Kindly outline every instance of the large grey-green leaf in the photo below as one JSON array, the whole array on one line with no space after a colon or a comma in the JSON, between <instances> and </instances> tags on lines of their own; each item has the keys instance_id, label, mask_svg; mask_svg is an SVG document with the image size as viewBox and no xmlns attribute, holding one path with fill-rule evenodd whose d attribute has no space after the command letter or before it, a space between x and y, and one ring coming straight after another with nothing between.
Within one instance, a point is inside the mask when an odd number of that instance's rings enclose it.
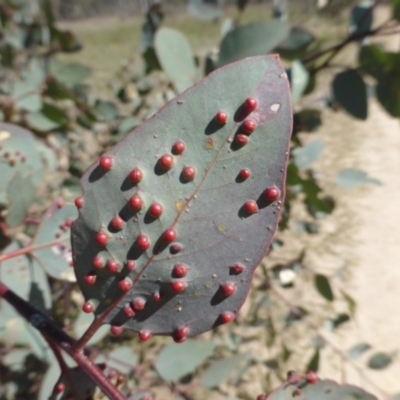
<instances>
[{"instance_id":1,"label":"large grey-green leaf","mask_svg":"<svg viewBox=\"0 0 400 400\"><path fill-rule=\"evenodd\" d=\"M233 319L246 298L254 270L264 256L277 225L281 202L284 196L284 181L292 119L288 82L282 66L274 56L260 56L240 61L216 71L169 103L161 110L108 151L86 171L82 179L83 201L78 218L72 228L73 253L76 277L86 300L95 302L95 314L101 314L110 306L104 322L130 329L158 334L173 334L182 327L183 336L193 336ZM164 211L159 218L152 217L149 208L154 201L162 205ZM243 121L253 121L258 126L250 136L243 135ZM251 113L244 107L245 99L251 96L257 100L259 106ZM128 309L134 299L146 304L132 316ZM180 263L187 265L186 275L177 277L173 268ZM225 124L216 122L216 114L220 111L227 112L228 119ZM137 167L142 173L142 180L133 182L129 175ZM141 211L137 212L131 203L141 197ZM254 213L246 211L247 200L259 210ZM177 142L185 144L183 154L175 148ZM165 169L164 159L172 162L171 168ZM94 284L87 284L87 278L96 280ZM244 138L247 144L239 145ZM165 233L172 233L166 240ZM186 172L194 173L187 178Z\"/></svg>"}]
</instances>

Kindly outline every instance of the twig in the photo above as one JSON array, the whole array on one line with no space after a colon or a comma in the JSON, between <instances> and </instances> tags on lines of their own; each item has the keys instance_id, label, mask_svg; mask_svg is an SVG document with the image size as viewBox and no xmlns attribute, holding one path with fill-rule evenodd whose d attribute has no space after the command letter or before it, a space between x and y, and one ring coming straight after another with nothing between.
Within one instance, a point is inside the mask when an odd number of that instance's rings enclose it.
<instances>
[{"instance_id":1,"label":"twig","mask_svg":"<svg viewBox=\"0 0 400 400\"><path fill-rule=\"evenodd\" d=\"M51 338L53 342L72 357L93 382L95 382L104 393L112 400L126 400L120 391L115 387L111 383L103 374L101 370L84 353L83 349L77 352L73 347L76 341L65 332L50 318L35 307L20 297L0 281L0 296L16 309L21 316L22 316L31 324L44 335Z\"/></svg>"},{"instance_id":2,"label":"twig","mask_svg":"<svg viewBox=\"0 0 400 400\"><path fill-rule=\"evenodd\" d=\"M63 358L59 348L57 346L51 338L45 334L41 333L46 341L53 352L56 358L61 370L61 373L66 376L67 379L71 387L75 397L74 398L78 399L82 399L77 389L74 381L73 380L68 367L65 362L64 358Z\"/></svg>"},{"instance_id":3,"label":"twig","mask_svg":"<svg viewBox=\"0 0 400 400\"><path fill-rule=\"evenodd\" d=\"M329 66L331 60L338 55L338 53L350 43L356 41L363 39L367 37L372 36L379 34L381 35L394 34L398 31L391 31L391 33L381 32L390 27L387 26L393 22L391 18L384 22L376 28L367 31L361 32L354 32L350 34L344 39L340 42L332 46L304 58L302 61L303 64L308 64L325 55L331 53L329 56L322 64L311 71L311 74L314 74L324 68ZM372 7L365 12L359 23L361 25L366 18L372 13L374 9L380 2L380 0L378 0ZM394 26L397 27L398 23Z\"/></svg>"},{"instance_id":4,"label":"twig","mask_svg":"<svg viewBox=\"0 0 400 400\"><path fill-rule=\"evenodd\" d=\"M35 246L29 246L13 251L0 255L0 263L9 259L25 254L31 253L38 250L59 244L67 240L69 240L69 236L68 238L59 239L54 241Z\"/></svg>"}]
</instances>

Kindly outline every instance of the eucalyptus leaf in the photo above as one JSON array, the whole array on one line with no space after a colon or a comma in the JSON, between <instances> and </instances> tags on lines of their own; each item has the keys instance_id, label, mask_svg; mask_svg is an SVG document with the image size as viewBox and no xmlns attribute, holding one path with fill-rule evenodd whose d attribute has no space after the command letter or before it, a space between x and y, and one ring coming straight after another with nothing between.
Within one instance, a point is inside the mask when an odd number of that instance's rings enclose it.
<instances>
[{"instance_id":1,"label":"eucalyptus leaf","mask_svg":"<svg viewBox=\"0 0 400 400\"><path fill-rule=\"evenodd\" d=\"M381 185L381 182L377 179L369 177L367 173L362 171L350 168L348 168L340 171L337 175L335 180L337 185L342 187L349 188L353 188L359 185L364 184L372 184Z\"/></svg>"},{"instance_id":2,"label":"eucalyptus leaf","mask_svg":"<svg viewBox=\"0 0 400 400\"><path fill-rule=\"evenodd\" d=\"M201 342L197 340L187 340L185 343L179 344L172 343L164 347L158 356L155 362L155 366L157 371L162 378L167 381L175 381L192 372L204 362L213 352L216 345L212 342Z\"/></svg>"},{"instance_id":3,"label":"eucalyptus leaf","mask_svg":"<svg viewBox=\"0 0 400 400\"><path fill-rule=\"evenodd\" d=\"M355 345L347 351L347 353L350 359L356 359L360 357L363 353L372 348L370 344L363 342Z\"/></svg>"},{"instance_id":4,"label":"eucalyptus leaf","mask_svg":"<svg viewBox=\"0 0 400 400\"><path fill-rule=\"evenodd\" d=\"M309 74L303 64L298 60L294 60L291 67L290 72L290 77L292 97L294 103L298 101L301 97L305 91L307 87L309 79Z\"/></svg>"},{"instance_id":5,"label":"eucalyptus leaf","mask_svg":"<svg viewBox=\"0 0 400 400\"><path fill-rule=\"evenodd\" d=\"M292 153L294 156L294 160L298 168L306 168L316 161L321 154L324 148L324 143L321 139L317 139L302 147L298 147L294 149Z\"/></svg>"},{"instance_id":6,"label":"eucalyptus leaf","mask_svg":"<svg viewBox=\"0 0 400 400\"><path fill-rule=\"evenodd\" d=\"M370 31L372 26L373 20L373 11L374 1L363 1L363 2L353 7L351 12L350 25L349 29L351 33L356 34L364 33Z\"/></svg>"},{"instance_id":7,"label":"eucalyptus leaf","mask_svg":"<svg viewBox=\"0 0 400 400\"><path fill-rule=\"evenodd\" d=\"M332 90L334 98L341 106L346 111L355 118L362 120L366 120L368 114L367 91L366 85L363 79L356 70L347 70L336 75L332 83Z\"/></svg>"},{"instance_id":8,"label":"eucalyptus leaf","mask_svg":"<svg viewBox=\"0 0 400 400\"><path fill-rule=\"evenodd\" d=\"M218 63L219 67L247 57L269 53L288 36L289 31L285 23L278 20L271 20L263 22L255 22L240 26L225 35L220 45L220 54Z\"/></svg>"},{"instance_id":9,"label":"eucalyptus leaf","mask_svg":"<svg viewBox=\"0 0 400 400\"><path fill-rule=\"evenodd\" d=\"M36 199L36 189L32 181L32 176L23 176L21 172L17 171L10 181L7 188L7 201L9 205L5 219L8 226L11 227L15 227L21 224L26 216L29 209Z\"/></svg>"},{"instance_id":10,"label":"eucalyptus leaf","mask_svg":"<svg viewBox=\"0 0 400 400\"><path fill-rule=\"evenodd\" d=\"M384 369L390 365L392 363L393 359L393 355L391 354L386 353L382 352L375 353L377 354L372 355L368 361L368 367L375 370L379 370Z\"/></svg>"},{"instance_id":11,"label":"eucalyptus leaf","mask_svg":"<svg viewBox=\"0 0 400 400\"><path fill-rule=\"evenodd\" d=\"M306 370L307 371L312 371L317 372L319 368L320 358L320 349L318 348L316 348L313 355L307 365Z\"/></svg>"},{"instance_id":12,"label":"eucalyptus leaf","mask_svg":"<svg viewBox=\"0 0 400 400\"><path fill-rule=\"evenodd\" d=\"M60 199L52 204L43 216L37 231L31 243L32 246L40 246L49 243L50 245L35 251L34 255L37 261L48 274L54 278L66 280L72 282L76 280L71 266L72 256L69 242L71 225L77 215L76 207L71 204L63 204L63 200Z\"/></svg>"},{"instance_id":13,"label":"eucalyptus leaf","mask_svg":"<svg viewBox=\"0 0 400 400\"><path fill-rule=\"evenodd\" d=\"M212 361L209 367L206 368L202 374L200 380L201 384L206 387L211 388L215 387L227 379L230 375L243 361L247 359L247 355L243 354L238 354L224 359Z\"/></svg>"},{"instance_id":14,"label":"eucalyptus leaf","mask_svg":"<svg viewBox=\"0 0 400 400\"><path fill-rule=\"evenodd\" d=\"M159 61L162 68L166 73L172 82L175 88L178 93L184 91L194 83L198 77L198 74L190 44L184 35L178 31L170 28L162 28L157 31L154 43L155 50Z\"/></svg>"},{"instance_id":15,"label":"eucalyptus leaf","mask_svg":"<svg viewBox=\"0 0 400 400\"><path fill-rule=\"evenodd\" d=\"M88 67L81 64L75 63L64 63L56 59L52 59L50 66L50 72L54 78L63 84L70 86L76 85L82 83L90 75L91 71Z\"/></svg>"},{"instance_id":16,"label":"eucalyptus leaf","mask_svg":"<svg viewBox=\"0 0 400 400\"><path fill-rule=\"evenodd\" d=\"M325 299L329 301L333 301L334 300L334 296L328 278L324 275L320 274L316 274L314 278L314 282L316 287L318 291Z\"/></svg>"}]
</instances>

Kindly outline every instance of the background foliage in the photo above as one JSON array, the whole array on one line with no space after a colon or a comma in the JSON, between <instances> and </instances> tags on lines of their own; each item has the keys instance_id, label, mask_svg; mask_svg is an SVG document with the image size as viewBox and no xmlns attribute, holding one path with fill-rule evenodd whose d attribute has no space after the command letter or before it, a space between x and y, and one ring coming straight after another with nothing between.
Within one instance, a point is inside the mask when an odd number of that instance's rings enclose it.
<instances>
[{"instance_id":1,"label":"background foliage","mask_svg":"<svg viewBox=\"0 0 400 400\"><path fill-rule=\"evenodd\" d=\"M374 21L375 2L362 2L349 9L349 2L334 1L318 11L309 3L288 7L263 5L263 13L245 0L223 8L202 1L190 1L186 10L175 15L168 4L142 2L142 24L124 25L109 44L109 64L96 73L96 55L84 48L74 32L56 21L55 14L73 16L77 11L64 11L65 2L1 0L0 5L1 36L0 105L2 123L0 127L0 244L3 256L24 246L36 246L54 241L53 245L26 255L0 259L0 279L65 327L70 334L80 337L92 318L81 311L83 301L71 267L71 252L68 239L70 222L77 214L72 202L80 193L79 179L85 169L104 151L153 114L168 101L217 67L250 55L278 52L284 59L290 81L294 106L292 148L287 180L287 195L280 223L281 232L273 241L271 259L259 267L249 299L237 321L232 325L179 345L161 337L142 345L127 332L117 337L108 336L109 327L103 327L91 341L92 356L96 363L106 363L108 376L118 386L140 392L138 387L150 388L162 398L254 398L258 391L267 391L284 380L287 369L318 370L324 352L334 347L322 328L338 333L343 325L354 318L357 306L348 290L343 289L346 276L339 268L331 275L308 264L307 239L300 247L285 239L287 230L318 236L321 220L335 210L335 189L328 193L322 186L314 163L323 153L325 145L317 130L323 122L323 110L347 113L360 121L368 118L370 98L375 97L386 112L395 117L400 115L399 53L386 51L378 42L371 43L369 37L399 33L400 3L394 0L390 4L392 17L379 26ZM40 335L1 300L0 329L1 384L0 395L3 399L35 397L48 399L59 375L58 362ZM355 343L351 349L334 349L345 362L351 362L369 351L367 367L378 370L389 367L396 353L384 353L366 343ZM360 170L345 168L332 177L332 185L349 189L361 184L380 185L380 181ZM312 24L313 17L321 23L342 24L342 42L336 32L304 29ZM356 44L357 60L349 63L338 54L349 44ZM88 30L85 35L93 48L109 34ZM122 37L132 34L139 38L136 43L130 40L126 49L116 48ZM330 89L317 97L318 78ZM274 257L274 252L283 249L292 259ZM96 388L78 384L80 390L91 395ZM295 304L288 300L292 293L301 293ZM313 9L315 13L306 21L303 11ZM389 398L390 389L378 394ZM268 352L258 353L258 347L265 347ZM259 382L254 388L247 384L253 381ZM197 24L188 14L201 19Z\"/></svg>"}]
</instances>

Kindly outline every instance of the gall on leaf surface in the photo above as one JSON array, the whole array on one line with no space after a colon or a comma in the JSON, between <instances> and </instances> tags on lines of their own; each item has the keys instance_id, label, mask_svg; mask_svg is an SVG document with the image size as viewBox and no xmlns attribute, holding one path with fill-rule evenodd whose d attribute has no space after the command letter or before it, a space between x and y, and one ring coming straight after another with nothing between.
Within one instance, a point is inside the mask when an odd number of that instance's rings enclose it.
<instances>
[{"instance_id":1,"label":"gall on leaf surface","mask_svg":"<svg viewBox=\"0 0 400 400\"><path fill-rule=\"evenodd\" d=\"M289 86L283 67L277 56L256 56L231 64L212 73L206 78L171 101L157 113L104 154L114 159L113 168L105 173L97 161L86 171L81 180L84 203L72 228L72 249L77 281L87 301L93 301L96 305L94 313L104 317L104 322L133 330L172 335L178 327L188 326L188 336L193 336L211 329L221 324L220 314L229 311L236 315L246 298L254 271L266 253L277 225L283 198L292 119ZM250 96L257 99L258 107L250 116L258 125L245 146L236 146L234 139L248 115L243 103ZM174 156L174 164L170 170L161 169L158 160L164 154L171 154L173 146L179 139L186 143L184 154ZM178 262L187 265L188 273L182 280L187 284L184 291L176 293L170 285L174 278L173 269ZM118 273L111 273L107 268L93 269L93 259L100 256L105 260L116 259L122 267ZM138 296L146 300L145 307L130 318L123 313L124 307ZM270 186L277 186L281 195L276 201L268 202L262 193ZM181 180L181 172L186 165L195 166L197 173L192 181ZM133 194L139 194L143 200L143 209L136 211L129 207L129 200ZM250 215L243 212L242 206L249 199L256 201L259 209L257 213ZM148 209L156 201L163 206L163 213L157 220L149 215ZM143 171L143 179L135 186L128 176L135 167ZM222 109L232 116L224 126L215 121L215 114ZM126 222L122 230L115 231L110 223L117 214ZM232 296L225 296L220 289L227 282L234 283L236 290ZM177 236L173 243L163 241L163 233L168 229L175 229ZM119 289L119 282L128 277L133 283L131 289L124 293ZM97 232L106 232L109 238L104 247L95 242ZM252 172L251 179L244 180L238 179L239 172L245 167ZM147 249L140 248L137 239L143 235L148 237L150 245ZM85 284L85 275L96 273L96 283L92 285ZM233 275L231 267L238 263L245 267L242 273ZM132 270L127 267L134 260L137 267ZM159 293L159 301L154 300L153 293Z\"/></svg>"}]
</instances>

